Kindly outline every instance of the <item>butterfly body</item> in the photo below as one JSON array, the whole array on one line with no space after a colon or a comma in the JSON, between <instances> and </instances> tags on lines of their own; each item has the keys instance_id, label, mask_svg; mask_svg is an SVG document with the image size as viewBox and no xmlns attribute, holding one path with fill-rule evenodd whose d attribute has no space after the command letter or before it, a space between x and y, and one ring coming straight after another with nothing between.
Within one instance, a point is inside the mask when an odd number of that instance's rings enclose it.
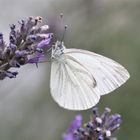
<instances>
[{"instance_id":1,"label":"butterfly body","mask_svg":"<svg viewBox=\"0 0 140 140\"><path fill-rule=\"evenodd\" d=\"M122 85L129 78L129 74L125 68L116 62L106 57L99 55L95 53L83 50L77 49L66 49L62 42L57 42L55 46L52 51L52 55L51 60L52 58L51 69L51 77L50 84L51 94L55 101L61 106L67 109L74 110L84 110L92 107L98 103L101 95L107 94L108 93L114 90Z\"/></svg>"},{"instance_id":2,"label":"butterfly body","mask_svg":"<svg viewBox=\"0 0 140 140\"><path fill-rule=\"evenodd\" d=\"M60 57L61 59L62 54L64 54L64 50L65 48L62 43L59 42L58 44L53 47L55 48L52 48L52 53L51 58L52 62L53 60L58 61L59 61Z\"/></svg>"}]
</instances>

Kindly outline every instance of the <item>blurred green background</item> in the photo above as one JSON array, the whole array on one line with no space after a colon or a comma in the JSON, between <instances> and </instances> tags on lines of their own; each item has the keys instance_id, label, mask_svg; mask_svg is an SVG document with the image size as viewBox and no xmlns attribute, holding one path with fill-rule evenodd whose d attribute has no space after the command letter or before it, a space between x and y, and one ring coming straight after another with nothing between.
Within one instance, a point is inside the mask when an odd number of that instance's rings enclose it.
<instances>
[{"instance_id":1,"label":"blurred green background","mask_svg":"<svg viewBox=\"0 0 140 140\"><path fill-rule=\"evenodd\" d=\"M23 0L25 1L17 0L0 0L0 29L5 35L5 39L8 39L9 25L29 16L37 16L39 15L44 17L45 22L56 22L60 23L59 20L56 20L60 13L64 13L64 20L62 24L68 24L68 30L65 37L65 45L69 48L74 47L89 50L104 55L113 59L125 66L131 74L130 80L120 88L116 90L111 94L103 96L97 105L101 112L106 107L110 107L113 113L120 113L123 118L123 122L121 128L117 134L119 140L124 140L128 139L133 140L139 140L140 124L140 110L139 112L140 104L140 73L139 75L140 67L140 0ZM35 65L28 65L23 67L18 71L20 73L16 79L7 79L3 81L0 81L0 140L62 140L62 134L67 128L69 124L73 119L75 115L81 113L83 116L84 122L88 121L92 110L77 112L68 111L58 106L51 97L49 90L49 85L50 65L46 63L47 64L40 64L38 70ZM61 36L61 33L57 35Z\"/></svg>"}]
</instances>

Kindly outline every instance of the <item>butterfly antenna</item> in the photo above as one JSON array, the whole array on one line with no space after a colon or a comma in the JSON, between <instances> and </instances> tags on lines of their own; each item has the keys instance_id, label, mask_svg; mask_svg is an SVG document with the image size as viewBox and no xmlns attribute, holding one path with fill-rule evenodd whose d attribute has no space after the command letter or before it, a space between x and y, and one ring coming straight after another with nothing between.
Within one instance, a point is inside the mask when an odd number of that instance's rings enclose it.
<instances>
[{"instance_id":1,"label":"butterfly antenna","mask_svg":"<svg viewBox=\"0 0 140 140\"><path fill-rule=\"evenodd\" d=\"M60 42L62 43L64 39L66 33L67 27L67 26L66 24L63 32L62 37Z\"/></svg>"},{"instance_id":2,"label":"butterfly antenna","mask_svg":"<svg viewBox=\"0 0 140 140\"><path fill-rule=\"evenodd\" d=\"M61 41L60 39L61 45L63 41L66 33L67 27L67 25L64 26L64 32L63 30ZM60 15L61 21L63 18L63 13L61 13Z\"/></svg>"}]
</instances>

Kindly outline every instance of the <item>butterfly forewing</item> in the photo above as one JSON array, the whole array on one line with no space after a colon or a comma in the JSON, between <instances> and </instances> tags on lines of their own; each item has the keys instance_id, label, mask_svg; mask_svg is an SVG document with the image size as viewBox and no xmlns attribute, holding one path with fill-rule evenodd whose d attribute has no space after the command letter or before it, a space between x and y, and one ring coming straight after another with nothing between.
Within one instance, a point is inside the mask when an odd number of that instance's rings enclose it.
<instances>
[{"instance_id":1,"label":"butterfly forewing","mask_svg":"<svg viewBox=\"0 0 140 140\"><path fill-rule=\"evenodd\" d=\"M69 55L74 58L79 62L83 64L93 76L96 81L97 84L95 88L98 88L99 92L100 90L100 95L103 95L108 93L114 90L119 87L127 81L127 80L130 76L128 72L123 66L111 59L95 53L83 50L75 49L66 49L65 55Z\"/></svg>"}]
</instances>

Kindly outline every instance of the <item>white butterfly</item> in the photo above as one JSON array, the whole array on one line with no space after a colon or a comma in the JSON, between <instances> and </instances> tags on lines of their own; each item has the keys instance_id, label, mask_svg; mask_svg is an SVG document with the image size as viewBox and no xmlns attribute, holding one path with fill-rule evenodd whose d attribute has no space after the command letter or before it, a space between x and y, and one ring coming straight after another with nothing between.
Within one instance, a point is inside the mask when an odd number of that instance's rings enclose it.
<instances>
[{"instance_id":1,"label":"white butterfly","mask_svg":"<svg viewBox=\"0 0 140 140\"><path fill-rule=\"evenodd\" d=\"M51 61L51 73L50 88L52 96L57 103L62 107L71 110L85 110L92 107L98 103L101 95L107 94L124 84L130 76L127 70L122 66L116 62L110 59L95 53L89 51L77 49L66 49L63 43L57 41L54 48L52 48Z\"/></svg>"}]
</instances>

